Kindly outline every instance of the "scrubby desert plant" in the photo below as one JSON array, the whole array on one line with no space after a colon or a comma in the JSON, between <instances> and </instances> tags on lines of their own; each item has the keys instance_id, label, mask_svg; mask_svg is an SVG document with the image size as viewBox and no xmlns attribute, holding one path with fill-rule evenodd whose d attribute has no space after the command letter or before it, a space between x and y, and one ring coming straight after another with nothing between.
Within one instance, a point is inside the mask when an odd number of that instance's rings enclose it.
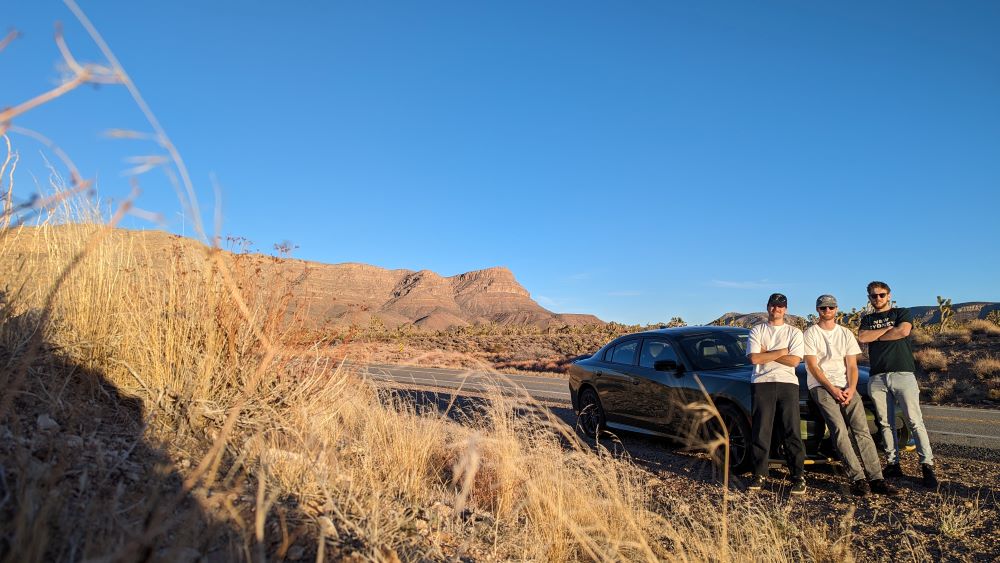
<instances>
[{"instance_id":1,"label":"scrubby desert plant","mask_svg":"<svg viewBox=\"0 0 1000 563\"><path fill-rule=\"evenodd\" d=\"M923 346L929 344L934 341L934 335L922 328L914 328L911 332L910 337L912 343L919 346Z\"/></svg>"},{"instance_id":2,"label":"scrubby desert plant","mask_svg":"<svg viewBox=\"0 0 1000 563\"><path fill-rule=\"evenodd\" d=\"M996 376L1000 376L1000 358L992 356L977 359L972 366L972 371L980 378L984 380Z\"/></svg>"},{"instance_id":3,"label":"scrubby desert plant","mask_svg":"<svg viewBox=\"0 0 1000 563\"><path fill-rule=\"evenodd\" d=\"M1000 336L1000 326L985 319L972 319L965 326L974 334L980 334L988 336Z\"/></svg>"},{"instance_id":4,"label":"scrubby desert plant","mask_svg":"<svg viewBox=\"0 0 1000 563\"><path fill-rule=\"evenodd\" d=\"M962 539L981 526L988 517L981 509L979 495L969 499L953 497L942 497L938 506L939 529L944 536L955 539Z\"/></svg>"},{"instance_id":5,"label":"scrubby desert plant","mask_svg":"<svg viewBox=\"0 0 1000 563\"><path fill-rule=\"evenodd\" d=\"M971 330L966 327L949 327L939 329L938 337L941 341L948 342L956 342L964 344L971 342Z\"/></svg>"},{"instance_id":6,"label":"scrubby desert plant","mask_svg":"<svg viewBox=\"0 0 1000 563\"><path fill-rule=\"evenodd\" d=\"M925 348L914 353L914 358L920 367L926 371L942 371L947 369L948 363L946 357L940 350L933 348Z\"/></svg>"},{"instance_id":7,"label":"scrubby desert plant","mask_svg":"<svg viewBox=\"0 0 1000 563\"><path fill-rule=\"evenodd\" d=\"M954 378L939 380L928 389L930 393L931 401L937 403L943 403L951 400L954 396L955 387L957 382Z\"/></svg>"}]
</instances>

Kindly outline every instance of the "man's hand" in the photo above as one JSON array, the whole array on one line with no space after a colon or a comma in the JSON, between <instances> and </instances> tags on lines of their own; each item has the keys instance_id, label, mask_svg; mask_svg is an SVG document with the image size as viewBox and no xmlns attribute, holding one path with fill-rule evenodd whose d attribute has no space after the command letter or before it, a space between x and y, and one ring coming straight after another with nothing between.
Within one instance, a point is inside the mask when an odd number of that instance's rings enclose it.
<instances>
[{"instance_id":1,"label":"man's hand","mask_svg":"<svg viewBox=\"0 0 1000 563\"><path fill-rule=\"evenodd\" d=\"M788 354L789 352L789 348L787 347L783 347L785 348L781 348L767 351L769 353L776 352L780 352L779 356L777 357L781 357Z\"/></svg>"},{"instance_id":2,"label":"man's hand","mask_svg":"<svg viewBox=\"0 0 1000 563\"><path fill-rule=\"evenodd\" d=\"M845 391L831 384L832 385L827 386L826 389L834 399L837 403L842 405L846 404L845 399Z\"/></svg>"},{"instance_id":3,"label":"man's hand","mask_svg":"<svg viewBox=\"0 0 1000 563\"><path fill-rule=\"evenodd\" d=\"M856 393L856 388L852 386L849 386L843 390L843 401L840 403L844 406L847 406L851 401Z\"/></svg>"}]
</instances>

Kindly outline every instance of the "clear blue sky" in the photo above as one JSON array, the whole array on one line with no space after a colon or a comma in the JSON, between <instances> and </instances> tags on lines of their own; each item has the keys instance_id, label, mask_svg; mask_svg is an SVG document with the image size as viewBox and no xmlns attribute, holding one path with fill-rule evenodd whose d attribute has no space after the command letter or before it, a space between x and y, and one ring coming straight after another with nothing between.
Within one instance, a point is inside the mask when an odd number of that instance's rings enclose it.
<instances>
[{"instance_id":1,"label":"clear blue sky","mask_svg":"<svg viewBox=\"0 0 1000 563\"><path fill-rule=\"evenodd\" d=\"M901 305L932 305L938 293L959 301L1000 299L1000 3L990 2L490 2L81 1L83 8L107 40L188 162L209 226L215 205L209 174L215 173L223 193L223 235L243 235L264 253L285 239L299 246L295 257L324 262L362 262L388 268L428 269L447 275L504 264L542 305L559 312L593 313L606 320L643 324L681 316L690 322L707 322L727 311L760 311L772 290L788 294L791 313L808 314L818 293L834 293L845 308L864 304L864 285L873 278L888 281ZM14 122L43 132L65 147L86 176L97 178L101 197L118 200L128 192L125 157L157 152L149 143L103 139L106 128L149 129L121 86L85 87ZM0 30L15 26L24 35L0 54L0 107L18 103L58 83L59 54L51 38L53 22L61 19L78 58L97 61L101 56L61 2L0 0ZM168 229L181 233L180 206L161 174L142 175L141 207L165 214ZM17 187L23 199L46 177L35 142L15 137L23 159Z\"/></svg>"}]
</instances>

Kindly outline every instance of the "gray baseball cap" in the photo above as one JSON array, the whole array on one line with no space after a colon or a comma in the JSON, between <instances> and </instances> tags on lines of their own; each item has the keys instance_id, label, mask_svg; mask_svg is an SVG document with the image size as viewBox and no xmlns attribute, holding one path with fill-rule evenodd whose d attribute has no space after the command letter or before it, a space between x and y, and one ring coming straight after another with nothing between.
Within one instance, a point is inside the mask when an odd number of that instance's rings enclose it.
<instances>
[{"instance_id":1,"label":"gray baseball cap","mask_svg":"<svg viewBox=\"0 0 1000 563\"><path fill-rule=\"evenodd\" d=\"M816 301L816 307L828 306L837 307L838 304L836 299L833 295L825 294L818 297Z\"/></svg>"}]
</instances>

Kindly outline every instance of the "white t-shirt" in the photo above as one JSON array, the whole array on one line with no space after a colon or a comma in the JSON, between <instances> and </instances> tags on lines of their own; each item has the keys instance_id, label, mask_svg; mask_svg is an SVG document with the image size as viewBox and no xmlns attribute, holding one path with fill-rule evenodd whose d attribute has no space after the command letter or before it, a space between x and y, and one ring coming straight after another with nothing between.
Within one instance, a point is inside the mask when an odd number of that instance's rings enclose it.
<instances>
[{"instance_id":1,"label":"white t-shirt","mask_svg":"<svg viewBox=\"0 0 1000 563\"><path fill-rule=\"evenodd\" d=\"M749 338L747 354L764 352L787 347L790 355L804 357L803 332L796 327L788 324L773 326L766 322L752 326ZM798 378L795 373L795 368L774 361L769 363L755 365L751 383L777 382L798 384Z\"/></svg>"},{"instance_id":2,"label":"white t-shirt","mask_svg":"<svg viewBox=\"0 0 1000 563\"><path fill-rule=\"evenodd\" d=\"M860 355L861 351L853 332L838 324L831 330L826 330L814 324L804 332L805 355L816 355L820 368L832 384L840 388L847 387L847 375L845 357L849 355ZM821 385L811 372L807 376L808 387L812 389Z\"/></svg>"}]
</instances>

